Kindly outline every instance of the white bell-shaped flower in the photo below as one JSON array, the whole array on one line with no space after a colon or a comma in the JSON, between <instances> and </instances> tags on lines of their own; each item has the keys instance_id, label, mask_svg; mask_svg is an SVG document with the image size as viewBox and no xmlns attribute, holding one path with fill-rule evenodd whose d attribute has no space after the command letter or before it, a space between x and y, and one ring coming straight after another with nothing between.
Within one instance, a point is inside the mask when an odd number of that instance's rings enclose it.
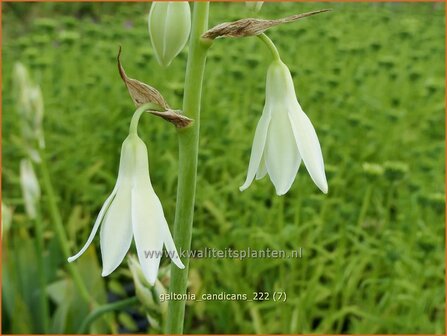
<instances>
[{"instance_id":1,"label":"white bell-shaped flower","mask_svg":"<svg viewBox=\"0 0 447 336\"><path fill-rule=\"evenodd\" d=\"M100 242L103 265L102 275L106 276L113 272L121 263L130 247L133 237L135 241L139 261L143 272L149 283L153 285L156 281L160 260L163 253L163 246L165 246L171 259L182 270L184 266L179 257L165 217L162 206L152 187L149 172L148 154L146 146L136 133L131 133L123 143L122 148L117 182L111 194L106 200L100 211L88 240L79 253L68 259L69 263L76 260L90 245L100 225Z\"/></svg>"},{"instance_id":2,"label":"white bell-shaped flower","mask_svg":"<svg viewBox=\"0 0 447 336\"><path fill-rule=\"evenodd\" d=\"M240 188L241 192L251 185L254 178L261 179L268 173L278 195L283 195L289 190L297 174L301 161L303 161L313 181L323 193L328 193L328 187L324 169L324 164L320 145L314 128L310 120L303 111L297 99L291 74L286 65L279 60L274 60L268 70L266 84L266 98L263 113L256 129L246 181Z\"/></svg>"}]
</instances>

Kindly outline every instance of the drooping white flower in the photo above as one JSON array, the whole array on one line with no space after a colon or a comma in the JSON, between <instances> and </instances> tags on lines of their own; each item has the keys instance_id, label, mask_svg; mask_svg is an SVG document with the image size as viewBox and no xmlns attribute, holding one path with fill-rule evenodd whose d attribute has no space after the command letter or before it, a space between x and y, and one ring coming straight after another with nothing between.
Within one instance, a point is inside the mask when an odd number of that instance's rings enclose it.
<instances>
[{"instance_id":1,"label":"drooping white flower","mask_svg":"<svg viewBox=\"0 0 447 336\"><path fill-rule=\"evenodd\" d=\"M165 246L171 259L182 270L184 266L180 259L163 212L162 206L152 187L149 174L148 154L146 146L136 133L131 133L123 143L122 148L117 182L111 194L106 200L100 211L88 240L79 253L68 259L69 263L76 260L90 245L100 225L100 243L103 266L102 276L106 276L113 272L121 263L130 247L133 237L136 245L138 258L143 272L149 283L153 285L156 280L163 247Z\"/></svg>"},{"instance_id":2,"label":"drooping white flower","mask_svg":"<svg viewBox=\"0 0 447 336\"><path fill-rule=\"evenodd\" d=\"M289 190L297 174L301 161L303 161L313 181L323 193L328 193L328 188L324 168L324 164L320 145L314 128L310 120L303 111L297 99L290 71L282 61L274 60L268 70L266 84L266 99L264 109L260 120L256 128L246 181L240 188L241 192L251 185L254 178L261 179L268 173L278 195L283 195Z\"/></svg>"}]
</instances>

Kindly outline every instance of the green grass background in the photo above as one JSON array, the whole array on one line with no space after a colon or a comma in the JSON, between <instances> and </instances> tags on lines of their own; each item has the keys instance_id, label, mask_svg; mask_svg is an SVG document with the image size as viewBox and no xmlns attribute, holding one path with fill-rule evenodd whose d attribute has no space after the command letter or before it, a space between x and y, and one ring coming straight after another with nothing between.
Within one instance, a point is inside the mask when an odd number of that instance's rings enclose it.
<instances>
[{"instance_id":1,"label":"green grass background","mask_svg":"<svg viewBox=\"0 0 447 336\"><path fill-rule=\"evenodd\" d=\"M445 37L444 4L366 3L265 3L259 17L274 18L330 6L334 11L271 29L268 33L291 69L299 101L317 129L324 156L330 194L319 193L303 165L289 193L279 198L267 176L242 193L238 189L245 178L255 126L263 108L266 71L271 55L257 38L217 40L211 48L205 74L193 248L305 249L303 259L192 259L192 290L198 293L241 293L285 291L287 302L191 302L186 309L185 333L444 333L445 271L444 213ZM33 253L33 226L25 215L19 180L19 161L24 155L20 143L20 125L13 98L11 78L14 61L24 62L43 91L45 103L45 134L52 178L73 252L85 241L103 201L114 186L121 143L125 138L134 107L116 69L116 56L119 44L123 47L122 61L128 75L157 87L173 107L181 108L187 47L167 70L156 64L147 31L148 3L58 3L24 4L3 3L2 88L2 201L14 209L12 226L3 236L3 331L13 333L37 330L33 303L36 298ZM148 146L153 186L163 204L168 223L173 224L177 173L177 142L174 128L160 119L144 115L140 125L140 134ZM51 286L53 332L76 332L79 320L88 310L76 296L55 240L51 222L46 212L44 195L42 201L47 243L45 253ZM99 238L94 248L78 262L99 301L106 302L106 292L124 296L131 279L125 263L104 282L99 273ZM212 3L209 26L252 15L243 4ZM138 325L132 316L124 312L109 316L112 324L124 325L129 332L155 331Z\"/></svg>"}]
</instances>

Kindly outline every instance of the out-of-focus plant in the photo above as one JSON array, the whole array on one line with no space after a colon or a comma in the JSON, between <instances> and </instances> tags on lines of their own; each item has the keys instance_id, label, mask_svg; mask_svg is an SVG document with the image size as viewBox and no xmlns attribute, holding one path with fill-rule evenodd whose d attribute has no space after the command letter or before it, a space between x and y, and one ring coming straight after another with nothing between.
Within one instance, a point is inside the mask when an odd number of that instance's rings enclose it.
<instances>
[{"instance_id":1,"label":"out-of-focus plant","mask_svg":"<svg viewBox=\"0 0 447 336\"><path fill-rule=\"evenodd\" d=\"M2 201L1 206L1 226L2 238L9 230L11 226L13 210Z\"/></svg>"},{"instance_id":2,"label":"out-of-focus plant","mask_svg":"<svg viewBox=\"0 0 447 336\"><path fill-rule=\"evenodd\" d=\"M40 201L41 193L40 186L33 167L32 162L28 159L22 159L20 166L20 178L23 196L25 204L25 209L27 214L30 219L36 219L37 215L37 207Z\"/></svg>"},{"instance_id":3,"label":"out-of-focus plant","mask_svg":"<svg viewBox=\"0 0 447 336\"><path fill-rule=\"evenodd\" d=\"M25 66L21 63L17 62L14 67L14 72L13 76L14 80L14 88L16 103L16 107L20 120L22 136L27 153L33 161L38 162L40 161L39 152L39 148L44 148L45 144L44 142L43 129L44 106L42 94L40 87L36 85L30 80L28 72Z\"/></svg>"},{"instance_id":4,"label":"out-of-focus plant","mask_svg":"<svg viewBox=\"0 0 447 336\"><path fill-rule=\"evenodd\" d=\"M24 156L20 163L19 173L23 199L23 205L29 225L12 227L5 243L8 244L8 250L4 255L5 266L3 274L3 293L5 300L5 310L11 319L11 331L22 333L57 333L74 332L81 321L97 303L105 300L104 284L99 276L100 282L92 281L90 274L99 267L93 262L96 258L94 254L77 267L69 265L70 278L63 272L59 274L50 265L66 266L59 252L68 256L69 245L60 211L57 205L57 194L51 181L45 150L44 132L43 128L44 104L40 87L32 81L27 69L23 64L18 62L14 67L13 80L16 103L16 110L20 121L21 131L21 144ZM97 331L108 330L113 327L110 320L107 330L103 319L93 326ZM46 208L41 205L42 193L46 201ZM50 301L55 304L55 308L51 308ZM7 219L2 224L6 224L12 220ZM3 213L8 217L8 210ZM77 312L76 317L70 316ZM52 232L56 233L54 240ZM34 171L37 167L38 174Z\"/></svg>"}]
</instances>

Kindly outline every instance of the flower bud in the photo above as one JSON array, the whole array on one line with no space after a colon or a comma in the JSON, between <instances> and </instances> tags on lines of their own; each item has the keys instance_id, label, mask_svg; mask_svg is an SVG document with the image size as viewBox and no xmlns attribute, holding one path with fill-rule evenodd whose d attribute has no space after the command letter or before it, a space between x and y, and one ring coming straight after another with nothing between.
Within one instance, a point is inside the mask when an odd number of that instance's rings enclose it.
<instances>
[{"instance_id":1,"label":"flower bud","mask_svg":"<svg viewBox=\"0 0 447 336\"><path fill-rule=\"evenodd\" d=\"M9 229L11 225L12 219L12 209L3 203L3 201L2 200L1 207L1 227L2 239L3 237L3 231L7 232Z\"/></svg>"},{"instance_id":2,"label":"flower bud","mask_svg":"<svg viewBox=\"0 0 447 336\"><path fill-rule=\"evenodd\" d=\"M22 89L26 87L30 81L29 78L28 72L26 68L22 63L18 62L17 61L14 65L13 75L14 77L14 82L15 82L18 89Z\"/></svg>"},{"instance_id":3,"label":"flower bud","mask_svg":"<svg viewBox=\"0 0 447 336\"><path fill-rule=\"evenodd\" d=\"M30 105L32 109L33 113L29 122L32 127L34 131L34 138L38 141L38 145L42 148L44 147L43 127L42 123L44 114L44 104L42 94L40 87L37 85L29 88L29 97Z\"/></svg>"},{"instance_id":4,"label":"flower bud","mask_svg":"<svg viewBox=\"0 0 447 336\"><path fill-rule=\"evenodd\" d=\"M172 61L181 51L187 43L191 27L191 17L189 3L185 1L180 2L153 2L149 15L148 23L150 39L157 59L160 64L167 67Z\"/></svg>"},{"instance_id":5,"label":"flower bud","mask_svg":"<svg viewBox=\"0 0 447 336\"><path fill-rule=\"evenodd\" d=\"M150 285L145 278L137 259L135 256L132 255L128 257L128 262L130 271L131 271L134 282L136 295L140 301L147 309L151 309L154 307L155 303L151 289Z\"/></svg>"},{"instance_id":6,"label":"flower bud","mask_svg":"<svg viewBox=\"0 0 447 336\"><path fill-rule=\"evenodd\" d=\"M16 105L16 109L19 115L21 127L22 137L25 143L25 146L29 156L34 162L40 162L40 158L37 150L36 149L36 145L42 148L45 146L43 128L42 124L44 115L44 104L41 90L39 86L33 83L25 66L21 63L17 62L14 67L13 78L14 89Z\"/></svg>"},{"instance_id":7,"label":"flower bud","mask_svg":"<svg viewBox=\"0 0 447 336\"><path fill-rule=\"evenodd\" d=\"M36 218L37 214L37 203L39 202L41 193L39 184L33 168L32 164L30 160L23 159L20 163L20 181L24 200L25 204L25 208L26 212L31 219Z\"/></svg>"},{"instance_id":8,"label":"flower bud","mask_svg":"<svg viewBox=\"0 0 447 336\"><path fill-rule=\"evenodd\" d=\"M16 62L14 66L13 74L13 78L15 97L18 112L23 116L29 115L31 110L30 102L27 95L30 84L30 80L28 72L25 66L21 62Z\"/></svg>"},{"instance_id":9,"label":"flower bud","mask_svg":"<svg viewBox=\"0 0 447 336\"><path fill-rule=\"evenodd\" d=\"M137 297L146 309L150 311L159 311L163 315L167 313L167 301L159 302L160 295L164 295L168 292L161 282L157 279L153 286L149 283L145 277L140 264L135 256L131 255L128 258L128 262L130 271L131 271L134 282L135 288L135 292ZM151 319L154 324L159 324L159 322L152 316ZM162 274L164 270L162 267L160 270L160 274Z\"/></svg>"},{"instance_id":10,"label":"flower bud","mask_svg":"<svg viewBox=\"0 0 447 336\"><path fill-rule=\"evenodd\" d=\"M253 11L256 12L260 11L261 8L263 4L263 1L247 1L249 2L245 2L248 9Z\"/></svg>"}]
</instances>

